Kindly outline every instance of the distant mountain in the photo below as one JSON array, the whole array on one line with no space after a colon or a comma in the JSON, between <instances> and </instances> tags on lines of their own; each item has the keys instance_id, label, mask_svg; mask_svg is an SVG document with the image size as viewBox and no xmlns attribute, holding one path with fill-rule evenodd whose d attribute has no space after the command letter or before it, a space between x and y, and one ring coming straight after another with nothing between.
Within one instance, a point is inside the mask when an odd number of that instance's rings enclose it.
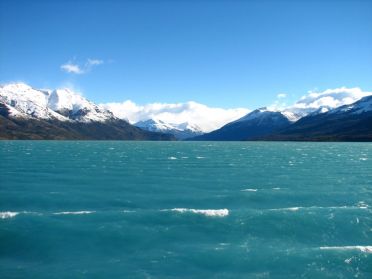
<instances>
[{"instance_id":1,"label":"distant mountain","mask_svg":"<svg viewBox=\"0 0 372 279\"><path fill-rule=\"evenodd\" d=\"M113 116L112 112L106 109L103 109L79 95L67 89L49 90L38 90L22 83L8 84L0 87L0 139L95 139L128 140L173 140L174 136L153 132L145 131Z\"/></svg>"},{"instance_id":2,"label":"distant mountain","mask_svg":"<svg viewBox=\"0 0 372 279\"><path fill-rule=\"evenodd\" d=\"M261 108L253 111L241 118L226 125L219 129L203 135L192 138L189 140L207 140L216 141L220 140L225 141L243 140L257 137L267 135L284 128L290 125L292 123L287 116L281 112L275 111L271 111L266 108Z\"/></svg>"},{"instance_id":3,"label":"distant mountain","mask_svg":"<svg viewBox=\"0 0 372 279\"><path fill-rule=\"evenodd\" d=\"M352 104L343 106L321 113L314 113L302 118L293 124L279 131L274 132L270 135L255 138L255 139L266 140L288 140L311 141L372 141L372 96L367 96ZM247 137L247 140L252 139Z\"/></svg>"},{"instance_id":4,"label":"distant mountain","mask_svg":"<svg viewBox=\"0 0 372 279\"><path fill-rule=\"evenodd\" d=\"M169 123L161 120L151 119L146 120L138 122L134 124L136 126L142 129L153 132L158 132L170 134L174 135L178 139L185 139L203 134L201 130L197 125L193 125L189 123L183 123L179 124Z\"/></svg>"}]
</instances>

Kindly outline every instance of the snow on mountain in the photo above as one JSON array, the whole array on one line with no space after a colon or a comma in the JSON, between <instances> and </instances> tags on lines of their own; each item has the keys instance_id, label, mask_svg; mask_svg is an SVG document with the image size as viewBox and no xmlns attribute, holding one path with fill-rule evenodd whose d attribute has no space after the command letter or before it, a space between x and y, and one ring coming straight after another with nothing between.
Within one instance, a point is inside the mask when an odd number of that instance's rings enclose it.
<instances>
[{"instance_id":1,"label":"snow on mountain","mask_svg":"<svg viewBox=\"0 0 372 279\"><path fill-rule=\"evenodd\" d=\"M372 95L372 92L363 91L359 88L350 88L342 87L340 88L332 89L328 89L322 92L313 92L311 91L306 95L302 97L293 105L286 108L282 110L283 114L288 115L292 114L293 122L305 116L328 112L329 111L342 106L351 104L359 100L364 97Z\"/></svg>"},{"instance_id":2,"label":"snow on mountain","mask_svg":"<svg viewBox=\"0 0 372 279\"><path fill-rule=\"evenodd\" d=\"M241 108L227 109L211 107L195 102L191 101L183 103L154 103L143 105L139 105L129 100L121 103L112 103L102 104L101 106L113 112L116 117L127 120L132 124L151 119L160 119L167 123L175 123L181 127L183 123L193 123L187 125L196 125L204 133L212 131L219 128L228 123L241 117L249 112L249 109Z\"/></svg>"},{"instance_id":3,"label":"snow on mountain","mask_svg":"<svg viewBox=\"0 0 372 279\"><path fill-rule=\"evenodd\" d=\"M266 108L261 108L253 111L241 118L235 121L231 122L216 130L206 134L192 138L192 140L210 140L235 141L246 140L261 136L266 135L286 127L290 125L291 123L287 117L278 111L272 111Z\"/></svg>"},{"instance_id":4,"label":"snow on mountain","mask_svg":"<svg viewBox=\"0 0 372 279\"><path fill-rule=\"evenodd\" d=\"M329 113L333 114L342 113L357 114L361 114L367 112L372 112L372 96L367 96L356 102L352 104L348 105L342 106L331 111Z\"/></svg>"},{"instance_id":5,"label":"snow on mountain","mask_svg":"<svg viewBox=\"0 0 372 279\"><path fill-rule=\"evenodd\" d=\"M238 122L247 121L260 117L264 114L269 111L266 107L262 107L262 108L257 109L236 120L231 123Z\"/></svg>"},{"instance_id":6,"label":"snow on mountain","mask_svg":"<svg viewBox=\"0 0 372 279\"><path fill-rule=\"evenodd\" d=\"M230 123L239 122L253 120L253 119L260 118L273 117L271 116L276 115L272 113L279 113L286 118L291 122L295 122L296 121L303 116L299 114L290 110L281 110L273 108L262 107L251 112L239 119L235 121L234 121Z\"/></svg>"},{"instance_id":7,"label":"snow on mountain","mask_svg":"<svg viewBox=\"0 0 372 279\"><path fill-rule=\"evenodd\" d=\"M12 117L33 118L67 121L75 120L81 122L99 121L101 122L114 118L113 114L109 111L99 107L78 94L68 89L58 89L53 91L49 90L37 90L23 83L13 83L0 86L0 102L4 104Z\"/></svg>"},{"instance_id":8,"label":"snow on mountain","mask_svg":"<svg viewBox=\"0 0 372 279\"><path fill-rule=\"evenodd\" d=\"M13 84L1 85L0 88L0 102L4 104L7 108L11 116L16 117L21 117L26 118L31 117L45 119L56 119L64 121L68 119L65 117L59 114L48 108L48 100L50 92L46 90L37 90L23 83L11 83Z\"/></svg>"},{"instance_id":9,"label":"snow on mountain","mask_svg":"<svg viewBox=\"0 0 372 279\"><path fill-rule=\"evenodd\" d=\"M149 119L144 121L140 121L134 124L136 126L145 130L155 132L160 132L165 133L172 134L179 139L183 139L203 134L200 128L195 124L191 124L187 122L178 124L172 123L168 123L159 119Z\"/></svg>"},{"instance_id":10,"label":"snow on mountain","mask_svg":"<svg viewBox=\"0 0 372 279\"><path fill-rule=\"evenodd\" d=\"M69 89L59 89L52 91L49 97L48 102L48 107L57 112L71 119L83 122L87 122L94 121L100 122L108 120L113 118L113 114L108 110L104 109L89 101L80 95L75 93Z\"/></svg>"},{"instance_id":11,"label":"snow on mountain","mask_svg":"<svg viewBox=\"0 0 372 279\"><path fill-rule=\"evenodd\" d=\"M143 129L150 131L166 131L175 129L175 127L168 123L161 121L163 120L147 119L149 120L141 121L140 121L134 124L136 126Z\"/></svg>"},{"instance_id":12,"label":"snow on mountain","mask_svg":"<svg viewBox=\"0 0 372 279\"><path fill-rule=\"evenodd\" d=\"M177 129L185 131L186 130L188 130L194 133L201 134L203 133L202 129L196 124L194 124L187 122L183 122L185 123L175 124L174 125Z\"/></svg>"}]
</instances>

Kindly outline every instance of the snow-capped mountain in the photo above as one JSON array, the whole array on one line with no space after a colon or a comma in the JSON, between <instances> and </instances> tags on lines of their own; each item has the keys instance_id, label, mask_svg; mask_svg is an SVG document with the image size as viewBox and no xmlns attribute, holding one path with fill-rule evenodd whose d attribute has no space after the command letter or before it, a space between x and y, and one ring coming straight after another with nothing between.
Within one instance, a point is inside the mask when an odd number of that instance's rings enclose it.
<instances>
[{"instance_id":1,"label":"snow-capped mountain","mask_svg":"<svg viewBox=\"0 0 372 279\"><path fill-rule=\"evenodd\" d=\"M37 90L25 84L21 83L15 83L11 84L5 85L0 86L0 101L8 110L9 114L13 117L17 117L28 118L30 117L44 119L57 119L63 121L69 120L67 118L60 114L54 111L48 107L48 102L50 91L44 90Z\"/></svg>"},{"instance_id":2,"label":"snow-capped mountain","mask_svg":"<svg viewBox=\"0 0 372 279\"><path fill-rule=\"evenodd\" d=\"M58 89L53 91L49 90L37 90L23 83L13 83L6 85L0 86L0 102L4 104L8 110L9 114L13 117L32 118L50 120L68 121L89 122L93 121L98 122L103 122L114 118L113 114L109 111L101 108L79 95L68 89Z\"/></svg>"},{"instance_id":3,"label":"snow-capped mountain","mask_svg":"<svg viewBox=\"0 0 372 279\"><path fill-rule=\"evenodd\" d=\"M367 96L354 103L346 105L320 113L311 113L289 126L281 130L262 137L259 139L270 140L285 140L308 141L372 141L372 96Z\"/></svg>"},{"instance_id":4,"label":"snow-capped mountain","mask_svg":"<svg viewBox=\"0 0 372 279\"><path fill-rule=\"evenodd\" d=\"M189 122L177 124L173 123L168 123L159 119L149 119L144 121L140 121L134 124L136 126L145 130L155 132L160 132L174 135L178 139L184 139L192 137L203 134L201 130L197 125L188 123Z\"/></svg>"},{"instance_id":5,"label":"snow-capped mountain","mask_svg":"<svg viewBox=\"0 0 372 279\"><path fill-rule=\"evenodd\" d=\"M48 107L53 110L72 120L76 120L80 122L84 122L95 121L100 122L109 120L114 118L113 114L108 110L104 109L89 101L83 97L73 92L69 89L58 89L51 92L48 99Z\"/></svg>"},{"instance_id":6,"label":"snow-capped mountain","mask_svg":"<svg viewBox=\"0 0 372 279\"><path fill-rule=\"evenodd\" d=\"M130 124L127 121L114 117L111 111L100 107L81 96L68 89L46 90L38 90L22 83L14 83L0 86L0 139L87 139L110 140L174 140L173 136L160 133L145 131Z\"/></svg>"},{"instance_id":7,"label":"snow-capped mountain","mask_svg":"<svg viewBox=\"0 0 372 279\"><path fill-rule=\"evenodd\" d=\"M297 102L292 105L285 108L281 112L286 115L294 122L306 116L311 115L322 114L342 106L352 104L356 102L364 97L372 95L372 92L363 91L359 88L352 88L340 87L342 88L330 89L326 90L322 92L310 92L306 95L300 98Z\"/></svg>"},{"instance_id":8,"label":"snow-capped mountain","mask_svg":"<svg viewBox=\"0 0 372 279\"><path fill-rule=\"evenodd\" d=\"M347 113L348 114L360 114L370 112L372 112L372 96L367 96L356 102L352 104L348 105L342 106L331 111L330 112L330 113L335 114Z\"/></svg>"},{"instance_id":9,"label":"snow-capped mountain","mask_svg":"<svg viewBox=\"0 0 372 279\"><path fill-rule=\"evenodd\" d=\"M199 136L191 139L196 140L228 140L232 141L239 140L244 140L253 138L269 134L273 132L289 126L291 123L287 116L278 111L272 111L264 107L255 110L249 113L241 118L226 125L219 129L209 133Z\"/></svg>"}]
</instances>

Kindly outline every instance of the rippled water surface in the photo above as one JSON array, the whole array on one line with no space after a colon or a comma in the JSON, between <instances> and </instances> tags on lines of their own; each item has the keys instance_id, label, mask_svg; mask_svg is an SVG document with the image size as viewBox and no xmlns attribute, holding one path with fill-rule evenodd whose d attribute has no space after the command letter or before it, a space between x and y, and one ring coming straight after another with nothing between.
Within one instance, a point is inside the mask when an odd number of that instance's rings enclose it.
<instances>
[{"instance_id":1,"label":"rippled water surface","mask_svg":"<svg viewBox=\"0 0 372 279\"><path fill-rule=\"evenodd\" d=\"M368 143L202 142L86 142L31 141L0 141L0 278L372 278L372 144Z\"/></svg>"}]
</instances>

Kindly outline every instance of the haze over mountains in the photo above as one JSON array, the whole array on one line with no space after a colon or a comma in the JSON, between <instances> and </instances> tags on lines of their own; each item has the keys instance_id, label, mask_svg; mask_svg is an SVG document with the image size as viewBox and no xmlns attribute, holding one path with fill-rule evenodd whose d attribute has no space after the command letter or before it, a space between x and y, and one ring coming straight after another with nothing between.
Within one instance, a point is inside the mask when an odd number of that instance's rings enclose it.
<instances>
[{"instance_id":1,"label":"haze over mountains","mask_svg":"<svg viewBox=\"0 0 372 279\"><path fill-rule=\"evenodd\" d=\"M174 104L151 104L143 106L139 106L130 101L120 103L96 104L69 89L43 90L35 89L23 83L11 83L0 87L0 138L7 139L96 139L169 140L175 139L208 140L365 140L371 140L371 112L372 92L364 92L358 88L345 88L331 89L320 93L310 92L293 105L286 106L278 101L269 107L251 110L245 108L231 109L212 108L193 102Z\"/></svg>"}]
</instances>

